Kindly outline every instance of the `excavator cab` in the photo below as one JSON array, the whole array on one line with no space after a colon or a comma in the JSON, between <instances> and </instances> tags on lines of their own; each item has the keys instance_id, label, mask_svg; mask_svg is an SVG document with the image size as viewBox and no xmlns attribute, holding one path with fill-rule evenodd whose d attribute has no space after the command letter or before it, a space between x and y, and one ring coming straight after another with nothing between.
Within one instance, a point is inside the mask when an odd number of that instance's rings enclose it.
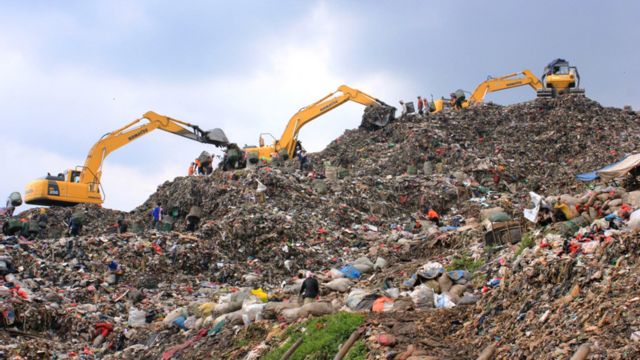
<instances>
[{"instance_id":1,"label":"excavator cab","mask_svg":"<svg viewBox=\"0 0 640 360\"><path fill-rule=\"evenodd\" d=\"M584 94L585 90L579 87L580 83L580 78L578 70L575 66L570 66L569 62L563 59L555 59L546 66L542 78L543 88L537 91L538 97L554 97L561 94Z\"/></svg>"},{"instance_id":2,"label":"excavator cab","mask_svg":"<svg viewBox=\"0 0 640 360\"><path fill-rule=\"evenodd\" d=\"M25 192L25 203L33 205L56 206L72 206L78 203L87 203L102 204L103 197L100 191L99 184L93 183L85 184L80 181L82 172L81 168L78 167L73 169L69 169L62 173L55 175L48 174L43 178L32 181L27 184Z\"/></svg>"}]
</instances>

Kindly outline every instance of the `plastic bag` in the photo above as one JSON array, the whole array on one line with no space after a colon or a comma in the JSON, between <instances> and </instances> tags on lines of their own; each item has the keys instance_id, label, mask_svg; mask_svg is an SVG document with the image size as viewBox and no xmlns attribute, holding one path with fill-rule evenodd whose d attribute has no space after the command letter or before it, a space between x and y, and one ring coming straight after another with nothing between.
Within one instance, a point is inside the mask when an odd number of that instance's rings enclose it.
<instances>
[{"instance_id":1,"label":"plastic bag","mask_svg":"<svg viewBox=\"0 0 640 360\"><path fill-rule=\"evenodd\" d=\"M255 296L263 302L267 302L268 300L268 295L262 288L259 288L251 290L251 294Z\"/></svg>"},{"instance_id":2,"label":"plastic bag","mask_svg":"<svg viewBox=\"0 0 640 360\"><path fill-rule=\"evenodd\" d=\"M262 320L262 314L265 304L251 304L243 307L242 318L244 325L247 326L253 322Z\"/></svg>"},{"instance_id":3,"label":"plastic bag","mask_svg":"<svg viewBox=\"0 0 640 360\"><path fill-rule=\"evenodd\" d=\"M131 307L129 311L128 324L129 326L134 327L141 327L145 325L146 323L146 313L145 311L136 309L135 307Z\"/></svg>"},{"instance_id":4,"label":"plastic bag","mask_svg":"<svg viewBox=\"0 0 640 360\"><path fill-rule=\"evenodd\" d=\"M373 271L374 267L374 263L366 257L360 257L353 262L353 266L362 274L363 273L368 273Z\"/></svg>"},{"instance_id":5,"label":"plastic bag","mask_svg":"<svg viewBox=\"0 0 640 360\"><path fill-rule=\"evenodd\" d=\"M353 289L349 294L347 297L346 303L347 307L353 310L355 310L359 304L367 294L367 292L361 289Z\"/></svg>"},{"instance_id":6,"label":"plastic bag","mask_svg":"<svg viewBox=\"0 0 640 360\"><path fill-rule=\"evenodd\" d=\"M386 268L388 265L387 261L381 257L378 257L374 265L374 269L378 270Z\"/></svg>"},{"instance_id":7,"label":"plastic bag","mask_svg":"<svg viewBox=\"0 0 640 360\"><path fill-rule=\"evenodd\" d=\"M450 308L455 306L455 303L452 302L448 294L444 293L442 294L434 294L433 296L435 308Z\"/></svg>"},{"instance_id":8,"label":"plastic bag","mask_svg":"<svg viewBox=\"0 0 640 360\"><path fill-rule=\"evenodd\" d=\"M434 291L430 288L424 285L419 285L409 294L414 303L417 308L430 308L434 307Z\"/></svg>"},{"instance_id":9,"label":"plastic bag","mask_svg":"<svg viewBox=\"0 0 640 360\"><path fill-rule=\"evenodd\" d=\"M535 206L531 209L525 209L523 213L525 218L533 223L537 222L538 213L540 209L542 198L541 196L534 192L529 192L529 194L531 198L531 200L534 205Z\"/></svg>"},{"instance_id":10,"label":"plastic bag","mask_svg":"<svg viewBox=\"0 0 640 360\"><path fill-rule=\"evenodd\" d=\"M340 269L340 270L344 275L346 278L353 279L357 279L361 276L361 272L351 265L345 265L345 266Z\"/></svg>"},{"instance_id":11,"label":"plastic bag","mask_svg":"<svg viewBox=\"0 0 640 360\"><path fill-rule=\"evenodd\" d=\"M266 185L265 185L258 180L255 180L258 182L258 186L256 192L258 193L262 193L266 191L267 189Z\"/></svg>"},{"instance_id":12,"label":"plastic bag","mask_svg":"<svg viewBox=\"0 0 640 360\"><path fill-rule=\"evenodd\" d=\"M186 318L187 312L186 308L182 307L183 308L179 308L175 309L168 314L167 315L164 319L163 322L164 324L168 325L174 322L177 317L181 316L185 316Z\"/></svg>"}]
</instances>

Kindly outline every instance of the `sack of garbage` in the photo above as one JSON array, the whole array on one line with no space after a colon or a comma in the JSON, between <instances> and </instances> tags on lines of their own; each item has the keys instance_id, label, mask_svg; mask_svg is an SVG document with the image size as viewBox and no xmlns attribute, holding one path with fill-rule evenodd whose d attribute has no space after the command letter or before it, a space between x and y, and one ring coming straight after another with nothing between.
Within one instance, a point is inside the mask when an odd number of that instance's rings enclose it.
<instances>
[{"instance_id":1,"label":"sack of garbage","mask_svg":"<svg viewBox=\"0 0 640 360\"><path fill-rule=\"evenodd\" d=\"M353 282L351 281L347 278L339 278L334 280L333 280L325 284L326 287L332 290L340 292L346 292L353 286Z\"/></svg>"},{"instance_id":2,"label":"sack of garbage","mask_svg":"<svg viewBox=\"0 0 640 360\"><path fill-rule=\"evenodd\" d=\"M414 303L417 309L432 308L434 307L434 291L430 288L424 285L419 285L409 294Z\"/></svg>"},{"instance_id":3,"label":"sack of garbage","mask_svg":"<svg viewBox=\"0 0 640 360\"><path fill-rule=\"evenodd\" d=\"M510 221L512 217L505 212L496 212L498 213L491 214L488 219L492 222L503 222Z\"/></svg>"},{"instance_id":4,"label":"sack of garbage","mask_svg":"<svg viewBox=\"0 0 640 360\"><path fill-rule=\"evenodd\" d=\"M463 284L469 281L472 277L470 273L468 271L464 270L454 270L452 271L448 271L447 274L450 279L456 284Z\"/></svg>"},{"instance_id":5,"label":"sack of garbage","mask_svg":"<svg viewBox=\"0 0 640 360\"><path fill-rule=\"evenodd\" d=\"M299 308L298 304L290 302L284 303L286 302L269 302L263 307L262 317L265 319L276 319L281 312L286 309Z\"/></svg>"},{"instance_id":6,"label":"sack of garbage","mask_svg":"<svg viewBox=\"0 0 640 360\"><path fill-rule=\"evenodd\" d=\"M354 289L348 294L346 302L347 307L351 309L352 310L356 310L358 305L368 293L364 290L360 289Z\"/></svg>"},{"instance_id":7,"label":"sack of garbage","mask_svg":"<svg viewBox=\"0 0 640 360\"><path fill-rule=\"evenodd\" d=\"M302 308L297 307L295 308L283 309L281 313L283 318L288 322L292 322L297 320L300 316L300 309Z\"/></svg>"},{"instance_id":8,"label":"sack of garbage","mask_svg":"<svg viewBox=\"0 0 640 360\"><path fill-rule=\"evenodd\" d=\"M344 278L342 277L346 276L340 270L332 268L327 272L327 276L332 279Z\"/></svg>"},{"instance_id":9,"label":"sack of garbage","mask_svg":"<svg viewBox=\"0 0 640 360\"><path fill-rule=\"evenodd\" d=\"M485 209L480 210L480 217L481 221L490 220L491 217L496 214L503 213L504 213L504 209L500 207L495 207L491 208Z\"/></svg>"},{"instance_id":10,"label":"sack of garbage","mask_svg":"<svg viewBox=\"0 0 640 360\"><path fill-rule=\"evenodd\" d=\"M378 257L374 265L374 269L377 270L385 269L388 266L388 262L384 259L382 257Z\"/></svg>"},{"instance_id":11,"label":"sack of garbage","mask_svg":"<svg viewBox=\"0 0 640 360\"><path fill-rule=\"evenodd\" d=\"M172 311L164 318L163 322L165 325L169 325L173 323L178 317L182 316L186 318L188 314L187 309L183 307L179 308L177 308Z\"/></svg>"},{"instance_id":12,"label":"sack of garbage","mask_svg":"<svg viewBox=\"0 0 640 360\"><path fill-rule=\"evenodd\" d=\"M252 304L247 306L243 306L242 313L242 317L244 325L247 326L253 322L262 320L262 314L265 304Z\"/></svg>"},{"instance_id":13,"label":"sack of garbage","mask_svg":"<svg viewBox=\"0 0 640 360\"><path fill-rule=\"evenodd\" d=\"M314 302L303 305L300 309L299 315L302 317L306 317L310 315L317 316L332 314L334 310L333 306L327 302Z\"/></svg>"},{"instance_id":14,"label":"sack of garbage","mask_svg":"<svg viewBox=\"0 0 640 360\"><path fill-rule=\"evenodd\" d=\"M242 316L243 311L241 309L236 311L226 314L225 321L227 323L230 325L240 325L244 324Z\"/></svg>"},{"instance_id":15,"label":"sack of garbage","mask_svg":"<svg viewBox=\"0 0 640 360\"><path fill-rule=\"evenodd\" d=\"M360 257L354 261L352 265L362 274L363 273L368 273L372 272L374 267L374 263L366 257Z\"/></svg>"},{"instance_id":16,"label":"sack of garbage","mask_svg":"<svg viewBox=\"0 0 640 360\"><path fill-rule=\"evenodd\" d=\"M631 213L629 219L628 223L628 227L632 230L638 232L640 232L640 209L638 209Z\"/></svg>"}]
</instances>

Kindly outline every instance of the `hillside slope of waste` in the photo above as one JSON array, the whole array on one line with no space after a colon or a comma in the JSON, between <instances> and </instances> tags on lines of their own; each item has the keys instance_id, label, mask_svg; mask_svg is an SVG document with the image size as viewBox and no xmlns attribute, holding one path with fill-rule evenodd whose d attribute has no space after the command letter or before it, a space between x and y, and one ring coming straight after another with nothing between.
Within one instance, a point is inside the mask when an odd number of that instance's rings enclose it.
<instances>
[{"instance_id":1,"label":"hillside slope of waste","mask_svg":"<svg viewBox=\"0 0 640 360\"><path fill-rule=\"evenodd\" d=\"M600 168L635 150L640 133L637 113L602 106L584 97L566 97L506 106L489 105L423 118L408 116L380 130L351 129L321 152L311 155L313 169L301 172L296 160L253 169L177 178L164 184L133 212L125 213L92 206L47 209L48 223L38 239L3 235L0 247L0 358L115 359L272 359L291 349L293 360L316 348L324 354L348 353L352 358L386 359L437 359L516 358L557 359L587 353L589 359L634 359L640 357L639 269L640 192L624 182L581 184L574 180L576 174ZM308 275L320 280L320 295L314 302L299 302L300 286ZM68 237L65 222L76 210L86 214L80 237ZM154 229L150 210L160 202L167 215ZM200 220L195 231L188 231L185 219L196 207ZM116 232L116 221L123 216L129 224L128 232ZM326 329L321 340L305 336ZM39 214L35 209L22 213L23 218ZM439 218L428 217L427 208L437 211ZM352 319L351 325L343 327L338 319ZM354 318L344 312L363 314Z\"/></svg>"},{"instance_id":2,"label":"hillside slope of waste","mask_svg":"<svg viewBox=\"0 0 640 360\"><path fill-rule=\"evenodd\" d=\"M356 174L379 175L400 175L412 167L425 174L440 173L473 175L482 185L500 190L566 191L576 186L575 175L617 161L626 153L634 151L640 135L637 129L640 119L637 113L615 108L605 108L595 101L579 96L568 96L554 99L539 99L529 102L506 106L486 104L460 112L439 113L423 119L410 115L403 120L374 133L358 130L350 130L330 144L320 155L321 159L330 161L333 165L349 169Z\"/></svg>"}]
</instances>

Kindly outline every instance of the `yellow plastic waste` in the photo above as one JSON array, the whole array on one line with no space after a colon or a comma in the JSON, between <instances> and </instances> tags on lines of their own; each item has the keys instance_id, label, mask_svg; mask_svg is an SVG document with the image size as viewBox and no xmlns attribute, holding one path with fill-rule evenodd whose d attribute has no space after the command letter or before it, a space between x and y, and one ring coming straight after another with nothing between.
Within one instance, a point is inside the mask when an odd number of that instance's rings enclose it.
<instances>
[{"instance_id":1,"label":"yellow plastic waste","mask_svg":"<svg viewBox=\"0 0 640 360\"><path fill-rule=\"evenodd\" d=\"M215 306L215 303L211 302L201 304L198 308L201 313L202 313L202 317L205 317L211 315Z\"/></svg>"},{"instance_id":2,"label":"yellow plastic waste","mask_svg":"<svg viewBox=\"0 0 640 360\"><path fill-rule=\"evenodd\" d=\"M251 290L251 294L255 296L263 302L267 302L268 300L268 295L262 288L259 288Z\"/></svg>"},{"instance_id":3,"label":"yellow plastic waste","mask_svg":"<svg viewBox=\"0 0 640 360\"><path fill-rule=\"evenodd\" d=\"M575 212L570 209L568 205L563 203L559 203L554 206L554 208L559 209L564 214L568 221L569 220L570 220L576 216Z\"/></svg>"}]
</instances>

